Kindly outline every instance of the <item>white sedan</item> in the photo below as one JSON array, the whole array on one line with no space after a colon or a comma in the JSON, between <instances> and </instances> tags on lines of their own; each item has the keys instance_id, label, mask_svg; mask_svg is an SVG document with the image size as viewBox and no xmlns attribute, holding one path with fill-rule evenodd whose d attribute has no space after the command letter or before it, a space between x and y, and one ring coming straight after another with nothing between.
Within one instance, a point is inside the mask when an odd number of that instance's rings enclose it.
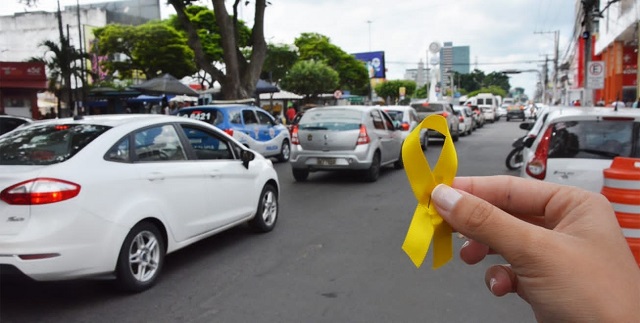
<instances>
[{"instance_id":1,"label":"white sedan","mask_svg":"<svg viewBox=\"0 0 640 323\"><path fill-rule=\"evenodd\" d=\"M164 115L110 115L40 121L17 129L0 137L0 266L18 271L37 281L58 280L107 275L114 278L124 290L138 292L150 288L157 280L163 267L165 255L233 226L247 223L258 232L268 232L274 228L278 214L279 181L271 161L250 150L216 127L196 120Z\"/></svg>"}]
</instances>

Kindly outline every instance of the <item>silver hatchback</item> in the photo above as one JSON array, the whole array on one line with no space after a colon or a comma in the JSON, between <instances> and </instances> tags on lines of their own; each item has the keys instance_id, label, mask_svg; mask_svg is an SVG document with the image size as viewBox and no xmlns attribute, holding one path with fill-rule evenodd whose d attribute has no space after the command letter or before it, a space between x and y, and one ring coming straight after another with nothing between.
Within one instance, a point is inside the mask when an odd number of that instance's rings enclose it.
<instances>
[{"instance_id":1,"label":"silver hatchback","mask_svg":"<svg viewBox=\"0 0 640 323\"><path fill-rule=\"evenodd\" d=\"M372 182L378 180L381 166L392 165L397 169L403 168L401 153L403 138L401 128L395 126L388 114L376 106L333 106L314 108L307 111L292 130L291 137L292 144L290 159L294 178L298 181L305 181L311 171L357 170L363 174L364 180Z\"/></svg>"}]
</instances>

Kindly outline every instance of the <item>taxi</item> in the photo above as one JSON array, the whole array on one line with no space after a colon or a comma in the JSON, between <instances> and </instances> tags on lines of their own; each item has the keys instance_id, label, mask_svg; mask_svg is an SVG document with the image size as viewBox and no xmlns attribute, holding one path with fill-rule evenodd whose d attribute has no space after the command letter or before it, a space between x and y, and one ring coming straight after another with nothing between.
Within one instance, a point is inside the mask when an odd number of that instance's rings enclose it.
<instances>
[{"instance_id":1,"label":"taxi","mask_svg":"<svg viewBox=\"0 0 640 323\"><path fill-rule=\"evenodd\" d=\"M215 104L209 105L186 107L178 110L176 114L182 117L203 121L219 128L249 148L259 153L265 157L273 157L278 159L278 161L284 162L289 161L291 145L289 130L266 111L256 106L244 104Z\"/></svg>"}]
</instances>

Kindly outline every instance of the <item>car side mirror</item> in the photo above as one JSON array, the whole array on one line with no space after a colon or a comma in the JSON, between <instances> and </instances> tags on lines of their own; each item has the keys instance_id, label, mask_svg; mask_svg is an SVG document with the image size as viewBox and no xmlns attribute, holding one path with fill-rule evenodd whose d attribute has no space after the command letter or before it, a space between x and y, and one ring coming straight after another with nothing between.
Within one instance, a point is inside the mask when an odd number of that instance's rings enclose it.
<instances>
[{"instance_id":1,"label":"car side mirror","mask_svg":"<svg viewBox=\"0 0 640 323\"><path fill-rule=\"evenodd\" d=\"M520 129L525 130L531 130L533 127L534 123L530 122L521 122L519 126Z\"/></svg>"},{"instance_id":2,"label":"car side mirror","mask_svg":"<svg viewBox=\"0 0 640 323\"><path fill-rule=\"evenodd\" d=\"M246 150L243 149L241 153L241 158L243 166L248 169L250 160L251 161L254 160L255 156L255 155L253 152Z\"/></svg>"},{"instance_id":3,"label":"car side mirror","mask_svg":"<svg viewBox=\"0 0 640 323\"><path fill-rule=\"evenodd\" d=\"M528 136L524 139L523 144L524 146L528 148L531 148L536 138L537 137L532 137Z\"/></svg>"}]
</instances>

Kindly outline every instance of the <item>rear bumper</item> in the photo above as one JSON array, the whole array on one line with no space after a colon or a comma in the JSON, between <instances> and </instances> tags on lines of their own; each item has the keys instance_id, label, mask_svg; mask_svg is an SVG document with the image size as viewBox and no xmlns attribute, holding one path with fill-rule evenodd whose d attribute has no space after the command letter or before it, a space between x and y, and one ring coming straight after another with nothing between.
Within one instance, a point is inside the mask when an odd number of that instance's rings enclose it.
<instances>
[{"instance_id":1,"label":"rear bumper","mask_svg":"<svg viewBox=\"0 0 640 323\"><path fill-rule=\"evenodd\" d=\"M10 273L18 272L34 280L41 281L72 279L109 273L114 271L121 243L128 231L115 224L87 214L75 216L73 223L60 226L45 226L32 217L28 227L17 235L0 235L0 268L5 269ZM40 259L28 259L27 255L42 255L46 254L50 255ZM37 216L55 217L55 214L41 214ZM82 231L77 230L82 227Z\"/></svg>"},{"instance_id":2,"label":"rear bumper","mask_svg":"<svg viewBox=\"0 0 640 323\"><path fill-rule=\"evenodd\" d=\"M289 161L293 169L306 169L310 171L325 170L352 170L367 169L371 167L373 154L369 145L361 145L356 147L353 151L308 151L304 150L299 146L293 146Z\"/></svg>"}]
</instances>

